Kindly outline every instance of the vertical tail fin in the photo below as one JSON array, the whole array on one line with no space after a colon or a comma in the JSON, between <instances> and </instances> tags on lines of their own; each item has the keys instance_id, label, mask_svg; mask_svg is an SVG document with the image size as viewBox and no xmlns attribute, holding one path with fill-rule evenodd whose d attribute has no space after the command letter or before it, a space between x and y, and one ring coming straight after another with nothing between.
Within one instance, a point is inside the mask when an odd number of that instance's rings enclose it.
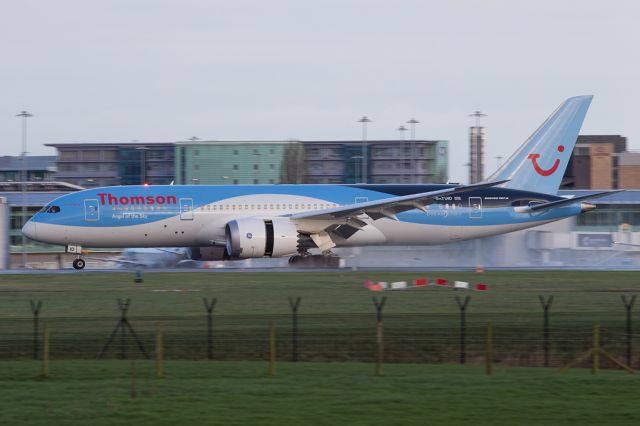
<instances>
[{"instance_id":1,"label":"vertical tail fin","mask_svg":"<svg viewBox=\"0 0 640 426\"><path fill-rule=\"evenodd\" d=\"M509 180L503 187L552 194L556 194L572 153L582 124L593 96L579 96L570 98L560 105L551 115L487 181Z\"/></svg>"}]
</instances>

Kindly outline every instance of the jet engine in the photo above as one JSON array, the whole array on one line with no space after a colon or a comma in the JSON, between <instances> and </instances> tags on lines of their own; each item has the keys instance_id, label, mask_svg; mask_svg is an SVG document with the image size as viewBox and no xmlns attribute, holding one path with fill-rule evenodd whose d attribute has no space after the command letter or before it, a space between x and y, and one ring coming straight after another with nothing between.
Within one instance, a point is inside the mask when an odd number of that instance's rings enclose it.
<instances>
[{"instance_id":1,"label":"jet engine","mask_svg":"<svg viewBox=\"0 0 640 426\"><path fill-rule=\"evenodd\" d=\"M230 221L225 227L226 250L229 257L236 258L276 257L295 254L298 246L298 232L296 226L289 219L283 218L262 219L249 217Z\"/></svg>"}]
</instances>

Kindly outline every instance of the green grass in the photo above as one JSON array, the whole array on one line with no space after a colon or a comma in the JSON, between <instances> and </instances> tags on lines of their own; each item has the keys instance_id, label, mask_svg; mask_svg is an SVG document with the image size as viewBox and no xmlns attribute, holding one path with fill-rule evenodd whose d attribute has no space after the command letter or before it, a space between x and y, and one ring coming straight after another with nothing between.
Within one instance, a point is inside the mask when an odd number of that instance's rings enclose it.
<instances>
[{"instance_id":1,"label":"green grass","mask_svg":"<svg viewBox=\"0 0 640 426\"><path fill-rule=\"evenodd\" d=\"M0 312L3 317L29 317L29 299L39 299L44 301L43 315L53 317L79 316L88 317L112 316L117 310L115 299L129 297L133 300L131 314L141 316L200 315L203 311L201 297L218 297L216 312L220 314L289 314L287 296L302 296L301 313L310 314L345 313L371 313L373 309L371 299L372 293L362 288L363 280L397 281L423 277L486 283L491 287L487 293L467 292L473 296L469 312L484 313L509 313L538 312L540 307L537 295L554 295L553 312L588 313L610 311L618 312L621 308L620 294L640 291L638 272L523 271L500 271L481 274L466 272L428 272L424 273L376 272L224 273L145 273L143 284L133 284L133 273L86 273L47 275L0 275ZM458 294L451 289L429 288L400 292L385 292L388 301L385 313L449 313L457 311L453 296Z\"/></svg>"},{"instance_id":2,"label":"green grass","mask_svg":"<svg viewBox=\"0 0 640 426\"><path fill-rule=\"evenodd\" d=\"M154 425L199 424L242 425L250 424L377 425L470 424L513 425L566 424L597 425L605 424L632 425L640 423L640 405L636 404L640 377L616 371L604 371L593 377L588 370L573 370L564 374L548 369L514 368L497 368L493 376L485 376L482 368L476 366L426 365L385 365L385 377L375 377L372 364L342 363L327 364L307 363L279 363L276 377L267 377L267 364L260 362L223 363L217 362L166 362L166 378L154 379L152 362L136 362L136 398L131 400L131 363L126 361L52 361L50 379L38 379L39 364L31 361L0 362L0 402L3 424L117 425L122 424Z\"/></svg>"}]
</instances>

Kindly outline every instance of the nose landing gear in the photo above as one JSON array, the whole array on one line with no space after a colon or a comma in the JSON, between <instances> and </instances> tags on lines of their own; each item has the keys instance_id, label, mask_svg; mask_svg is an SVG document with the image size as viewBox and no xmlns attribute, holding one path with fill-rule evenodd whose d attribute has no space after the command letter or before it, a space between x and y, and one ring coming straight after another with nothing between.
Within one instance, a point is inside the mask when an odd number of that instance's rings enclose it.
<instances>
[{"instance_id":1,"label":"nose landing gear","mask_svg":"<svg viewBox=\"0 0 640 426\"><path fill-rule=\"evenodd\" d=\"M85 260L81 257L82 253L82 247L78 245L69 245L65 248L67 253L72 253L77 254L78 257L74 260L72 264L74 269L79 270L83 270L86 265L86 264Z\"/></svg>"},{"instance_id":2,"label":"nose landing gear","mask_svg":"<svg viewBox=\"0 0 640 426\"><path fill-rule=\"evenodd\" d=\"M72 264L75 270L83 270L86 264L85 260L81 258L76 258L73 262Z\"/></svg>"}]
</instances>

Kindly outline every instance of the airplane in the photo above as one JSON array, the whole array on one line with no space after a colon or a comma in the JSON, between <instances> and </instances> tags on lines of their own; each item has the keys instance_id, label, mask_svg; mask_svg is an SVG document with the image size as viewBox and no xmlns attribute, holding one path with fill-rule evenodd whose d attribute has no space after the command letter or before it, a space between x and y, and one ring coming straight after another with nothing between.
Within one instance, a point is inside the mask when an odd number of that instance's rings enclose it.
<instances>
[{"instance_id":1,"label":"airplane","mask_svg":"<svg viewBox=\"0 0 640 426\"><path fill-rule=\"evenodd\" d=\"M332 248L380 245L432 245L491 236L516 231L567 218L596 207L584 201L618 191L605 191L589 195L564 198L556 195L592 97L578 96L565 100L498 170L485 181L471 185L449 184L422 184L250 185L216 186L194 185L149 185L93 188L61 196L36 213L24 226L22 232L30 239L52 244L65 245L67 252L78 254L72 265L77 269L84 269L83 247L188 247L193 260L240 259L291 256L288 263L299 264L332 258ZM310 251L317 249L323 254L311 255Z\"/></svg>"}]
</instances>

